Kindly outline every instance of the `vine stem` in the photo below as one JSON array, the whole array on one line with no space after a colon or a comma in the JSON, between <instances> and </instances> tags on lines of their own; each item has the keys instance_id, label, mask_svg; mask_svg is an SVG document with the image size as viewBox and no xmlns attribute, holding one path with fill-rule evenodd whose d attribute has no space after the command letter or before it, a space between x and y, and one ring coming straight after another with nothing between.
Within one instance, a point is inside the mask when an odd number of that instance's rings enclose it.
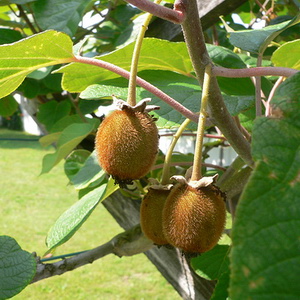
<instances>
[{"instance_id":1,"label":"vine stem","mask_svg":"<svg viewBox=\"0 0 300 300\"><path fill-rule=\"evenodd\" d=\"M34 35L35 34L38 32L30 21L26 13L25 13L23 8L22 5L18 5L17 3L17 8L18 8L20 13L20 17L22 17L25 21L28 26Z\"/></svg>"},{"instance_id":2,"label":"vine stem","mask_svg":"<svg viewBox=\"0 0 300 300\"><path fill-rule=\"evenodd\" d=\"M66 258L54 263L48 264L50 263L43 264L37 257L37 268L36 273L34 277L31 282L32 283L39 281L43 279L57 275L60 275L66 272L71 271L79 267L92 263L96 260L101 258L109 254L114 254L120 257L125 256L132 256L146 251L153 247L153 243L145 237L141 230L140 225L136 225L130 229L121 233L117 235L108 242L100 246L90 250L81 252L76 255L69 258Z\"/></svg>"},{"instance_id":3,"label":"vine stem","mask_svg":"<svg viewBox=\"0 0 300 300\"><path fill-rule=\"evenodd\" d=\"M67 94L69 99L70 99L71 104L72 104L75 109L77 113L84 123L87 123L87 120L86 119L79 108L79 100L78 102L79 98L79 94L78 93L76 97L75 100L69 91Z\"/></svg>"},{"instance_id":4,"label":"vine stem","mask_svg":"<svg viewBox=\"0 0 300 300\"><path fill-rule=\"evenodd\" d=\"M269 96L266 102L266 106L265 115L267 117L271 115L271 107L270 103L272 99L274 96L275 92L281 83L283 82L284 78L285 77L279 77L279 79L277 80L272 88L272 89L269 94Z\"/></svg>"},{"instance_id":5,"label":"vine stem","mask_svg":"<svg viewBox=\"0 0 300 300\"><path fill-rule=\"evenodd\" d=\"M230 144L249 166L253 166L254 163L252 159L250 144L242 134L228 110L225 104L217 81L215 77L212 77L210 87L210 96L208 104L210 115L214 123L222 132ZM186 18L182 25L184 36L192 63L195 72L200 85L203 83L205 65L212 64L205 45L205 41L202 29L198 12L197 1L195 0L182 0L182 5L186 7Z\"/></svg>"},{"instance_id":6,"label":"vine stem","mask_svg":"<svg viewBox=\"0 0 300 300\"><path fill-rule=\"evenodd\" d=\"M198 116L190 110L162 91L148 82L141 78L137 76L136 81L137 84L145 89L165 102L179 112L185 117L190 119L195 122L199 121L198 120ZM127 71L113 64L98 59L78 56L76 56L71 60L74 62L88 64L100 67L106 69L115 73L127 79L131 78L130 77L130 73Z\"/></svg>"},{"instance_id":7,"label":"vine stem","mask_svg":"<svg viewBox=\"0 0 300 300\"><path fill-rule=\"evenodd\" d=\"M177 143L178 139L179 139L186 128L191 121L190 119L186 119L180 126L174 135L165 157L162 174L161 183L163 185L165 185L169 183L169 179L170 177L169 172L173 151Z\"/></svg>"},{"instance_id":8,"label":"vine stem","mask_svg":"<svg viewBox=\"0 0 300 300\"><path fill-rule=\"evenodd\" d=\"M300 71L295 69L290 68L280 67L257 67L241 69L232 69L221 67L213 66L212 71L212 75L216 76L232 78L239 78L255 76L279 76L290 77Z\"/></svg>"},{"instance_id":9,"label":"vine stem","mask_svg":"<svg viewBox=\"0 0 300 300\"><path fill-rule=\"evenodd\" d=\"M131 65L129 82L128 89L128 96L127 101L129 105L134 106L136 105L136 80L138 67L138 63L140 55L142 45L145 34L146 31L153 15L151 13L147 13L143 24L142 25L137 38L133 52ZM155 0L154 3L158 5L163 0Z\"/></svg>"},{"instance_id":10,"label":"vine stem","mask_svg":"<svg viewBox=\"0 0 300 300\"><path fill-rule=\"evenodd\" d=\"M202 154L203 142L205 127L206 119L208 114L207 112L209 93L210 88L211 70L211 64L208 64L205 68L203 85L202 92L202 97L201 102L200 113L198 122L198 126L196 140L195 151L193 165L193 169L191 179L191 181L197 181L201 179L202 177Z\"/></svg>"},{"instance_id":11,"label":"vine stem","mask_svg":"<svg viewBox=\"0 0 300 300\"><path fill-rule=\"evenodd\" d=\"M174 10L171 9L163 6L161 6L148 0L124 0L127 2L135 6L144 11L146 11L156 16L169 21L180 24L184 21L185 18L185 14L180 4L180 0L175 2L174 6Z\"/></svg>"}]
</instances>

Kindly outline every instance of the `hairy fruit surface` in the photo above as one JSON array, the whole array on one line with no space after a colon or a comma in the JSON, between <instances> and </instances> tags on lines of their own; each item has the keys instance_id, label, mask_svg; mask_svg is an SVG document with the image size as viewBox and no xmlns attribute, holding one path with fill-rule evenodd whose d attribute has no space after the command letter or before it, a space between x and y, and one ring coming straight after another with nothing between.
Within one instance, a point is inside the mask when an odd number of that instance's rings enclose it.
<instances>
[{"instance_id":1,"label":"hairy fruit surface","mask_svg":"<svg viewBox=\"0 0 300 300\"><path fill-rule=\"evenodd\" d=\"M171 190L156 189L150 188L147 194L143 198L140 210L140 221L142 230L147 238L151 240L157 245L164 245L169 244L165 237L163 233L162 222L162 214L164 205L167 198Z\"/></svg>"},{"instance_id":2,"label":"hairy fruit surface","mask_svg":"<svg viewBox=\"0 0 300 300\"><path fill-rule=\"evenodd\" d=\"M97 132L95 144L99 163L103 169L115 179L116 183L123 184L130 184L133 180L138 179L147 174L150 170L155 161L158 150L158 131L153 119L148 113L124 105L121 110L116 110L107 117L104 120L100 125Z\"/></svg>"},{"instance_id":3,"label":"hairy fruit surface","mask_svg":"<svg viewBox=\"0 0 300 300\"><path fill-rule=\"evenodd\" d=\"M200 188L193 187L186 183L177 183L171 191L166 201L163 212L163 231L166 238L170 244L188 253L203 253L213 248L218 242L221 236L225 226L226 216L226 208L223 194L217 187L212 184Z\"/></svg>"}]
</instances>

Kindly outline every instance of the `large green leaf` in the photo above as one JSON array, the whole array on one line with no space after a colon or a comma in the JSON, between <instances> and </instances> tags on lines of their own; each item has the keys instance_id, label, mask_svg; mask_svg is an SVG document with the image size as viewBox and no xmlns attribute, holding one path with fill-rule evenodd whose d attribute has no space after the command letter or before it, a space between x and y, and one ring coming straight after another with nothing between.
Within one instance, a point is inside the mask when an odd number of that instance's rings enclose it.
<instances>
[{"instance_id":1,"label":"large green leaf","mask_svg":"<svg viewBox=\"0 0 300 300\"><path fill-rule=\"evenodd\" d=\"M232 45L234 46L253 53L263 53L271 41L282 32L286 29L300 22L300 13L295 18L290 21L288 21L275 25L271 25L261 29L251 30L245 30L230 32L230 37L229 39Z\"/></svg>"},{"instance_id":2,"label":"large green leaf","mask_svg":"<svg viewBox=\"0 0 300 300\"><path fill-rule=\"evenodd\" d=\"M10 298L21 292L26 286L30 283L34 276L36 271L36 260L32 254L22 249L14 239L8 236L0 236L0 299L2 300Z\"/></svg>"},{"instance_id":3,"label":"large green leaf","mask_svg":"<svg viewBox=\"0 0 300 300\"><path fill-rule=\"evenodd\" d=\"M291 41L284 44L276 50L273 54L271 58L272 63L273 61L274 66L281 67L285 67L292 68L300 70L300 39L292 41Z\"/></svg>"},{"instance_id":4,"label":"large green leaf","mask_svg":"<svg viewBox=\"0 0 300 300\"><path fill-rule=\"evenodd\" d=\"M55 133L55 138L58 137L57 145L57 149L54 153L45 155L43 159L42 169L41 174L48 172L72 151L92 130L94 130L99 123L99 121L93 118L90 123L75 123L70 125L61 132L61 134Z\"/></svg>"},{"instance_id":5,"label":"large green leaf","mask_svg":"<svg viewBox=\"0 0 300 300\"><path fill-rule=\"evenodd\" d=\"M0 99L14 91L23 81L26 76L33 71L43 67L69 62L73 60L72 47L72 41L66 34L50 30L42 33L40 33L12 44L0 46Z\"/></svg>"},{"instance_id":6,"label":"large green leaf","mask_svg":"<svg viewBox=\"0 0 300 300\"><path fill-rule=\"evenodd\" d=\"M8 117L12 115L18 108L18 104L16 100L15 100L13 96L9 95L5 97L0 101L0 115L4 117Z\"/></svg>"},{"instance_id":7,"label":"large green leaf","mask_svg":"<svg viewBox=\"0 0 300 300\"><path fill-rule=\"evenodd\" d=\"M243 194L237 209L232 235L233 243L231 267L232 272L230 289L231 299L236 300L244 299L246 294L248 299L260 300L269 299L299 299L300 287L298 278L300 261L300 176L300 98L300 72L285 81L278 89L272 102L273 110L273 118L261 117L254 122L252 151L256 166Z\"/></svg>"},{"instance_id":8,"label":"large green leaf","mask_svg":"<svg viewBox=\"0 0 300 300\"><path fill-rule=\"evenodd\" d=\"M104 184L85 195L65 212L61 215L50 230L47 236L46 243L49 249L49 253L53 249L69 240L83 224L91 214L96 207L98 203L106 198L119 188L119 187L113 184L113 180L109 180L109 184Z\"/></svg>"},{"instance_id":9,"label":"large green leaf","mask_svg":"<svg viewBox=\"0 0 300 300\"><path fill-rule=\"evenodd\" d=\"M159 70L175 72L189 77L194 78L192 65L184 42L173 42L151 38L146 38L143 42L143 46L141 51L138 68L139 72L146 70ZM107 70L91 65L79 63L73 63L63 67L56 71L63 73L63 77L62 84L64 89L70 92L81 92L89 86L93 84L99 84L107 80L117 78L120 76ZM246 67L238 55L225 48L212 45L207 45L209 53L214 63L225 67L238 68ZM121 49L106 55L97 58L114 64L129 71L130 67L134 44L130 44ZM237 94L251 95L254 91L254 89L249 78L222 78L221 87L224 86L224 92L230 94L232 90Z\"/></svg>"},{"instance_id":10,"label":"large green leaf","mask_svg":"<svg viewBox=\"0 0 300 300\"><path fill-rule=\"evenodd\" d=\"M49 29L53 29L64 32L71 36L75 34L79 23L82 19L86 7L90 2L90 0L71 0L67 1L61 0L40 0L34 2L33 8L35 15L36 20L39 26L44 30Z\"/></svg>"}]
</instances>

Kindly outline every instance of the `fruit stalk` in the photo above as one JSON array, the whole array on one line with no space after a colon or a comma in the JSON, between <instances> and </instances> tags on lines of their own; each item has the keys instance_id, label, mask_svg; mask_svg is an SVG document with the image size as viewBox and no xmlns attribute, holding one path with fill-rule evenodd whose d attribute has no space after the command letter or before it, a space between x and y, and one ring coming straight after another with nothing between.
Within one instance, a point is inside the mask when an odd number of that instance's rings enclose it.
<instances>
[{"instance_id":1,"label":"fruit stalk","mask_svg":"<svg viewBox=\"0 0 300 300\"><path fill-rule=\"evenodd\" d=\"M203 140L204 136L205 126L207 115L207 111L209 92L210 86L211 72L211 68L212 70L211 64L208 64L205 68L203 85L200 112L200 116L199 116L197 133L196 140L194 159L193 165L193 169L191 179L193 181L197 181L201 179L202 177L202 156Z\"/></svg>"},{"instance_id":2,"label":"fruit stalk","mask_svg":"<svg viewBox=\"0 0 300 300\"><path fill-rule=\"evenodd\" d=\"M161 184L164 185L168 184L170 176L169 173L170 166L172 154L178 140L184 131L185 129L191 121L190 119L186 119L180 126L174 135L171 143L166 154L163 168L162 175Z\"/></svg>"},{"instance_id":3,"label":"fruit stalk","mask_svg":"<svg viewBox=\"0 0 300 300\"><path fill-rule=\"evenodd\" d=\"M136 87L137 75L138 63L140 55L142 45L146 30L148 29L148 26L153 15L147 12L146 17L146 18L140 29L135 45L133 54L132 58L130 74L128 90L128 96L127 101L129 105L134 106L136 105ZM163 0L157 0L153 3L158 4Z\"/></svg>"}]
</instances>

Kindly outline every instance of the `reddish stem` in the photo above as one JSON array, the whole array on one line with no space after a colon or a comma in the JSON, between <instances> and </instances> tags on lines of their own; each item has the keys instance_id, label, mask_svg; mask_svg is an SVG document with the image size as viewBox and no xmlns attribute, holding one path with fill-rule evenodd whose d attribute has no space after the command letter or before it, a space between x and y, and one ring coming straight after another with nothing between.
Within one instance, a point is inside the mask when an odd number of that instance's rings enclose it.
<instances>
[{"instance_id":1,"label":"reddish stem","mask_svg":"<svg viewBox=\"0 0 300 300\"><path fill-rule=\"evenodd\" d=\"M198 120L198 115L194 113L165 93L140 77L137 77L137 84L145 89L162 100L168 104L187 118L195 122L199 121ZM130 72L127 71L113 64L97 59L79 56L75 56L73 62L89 64L103 68L113 72L127 79L131 78L130 77Z\"/></svg>"},{"instance_id":2,"label":"reddish stem","mask_svg":"<svg viewBox=\"0 0 300 300\"><path fill-rule=\"evenodd\" d=\"M257 67L241 69L232 69L221 67L214 66L212 70L213 75L222 77L237 78L256 76L279 76L290 77L300 71L295 69L290 68L280 67Z\"/></svg>"},{"instance_id":3,"label":"reddish stem","mask_svg":"<svg viewBox=\"0 0 300 300\"><path fill-rule=\"evenodd\" d=\"M184 21L185 17L184 8L181 4L180 0L175 2L174 6L174 10L154 3L148 0L127 0L125 1L137 7L142 10L152 14L163 19L176 23L180 24Z\"/></svg>"}]
</instances>

